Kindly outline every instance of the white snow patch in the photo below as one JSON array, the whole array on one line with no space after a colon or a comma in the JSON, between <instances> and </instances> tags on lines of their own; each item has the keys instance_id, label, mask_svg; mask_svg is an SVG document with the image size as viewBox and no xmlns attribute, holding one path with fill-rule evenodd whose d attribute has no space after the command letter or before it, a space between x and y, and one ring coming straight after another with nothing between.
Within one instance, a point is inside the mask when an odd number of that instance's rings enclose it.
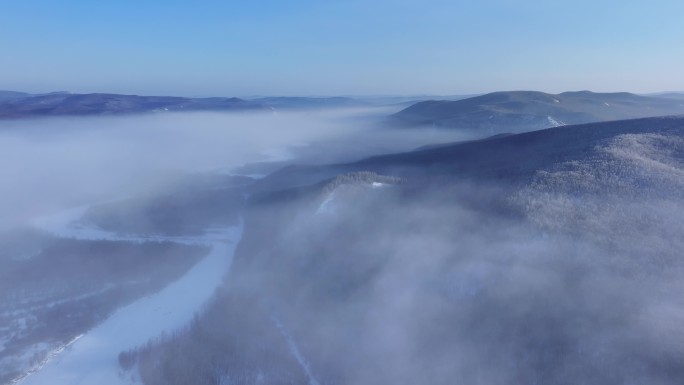
<instances>
[{"instance_id":1,"label":"white snow patch","mask_svg":"<svg viewBox=\"0 0 684 385\"><path fill-rule=\"evenodd\" d=\"M550 124L554 127L564 126L565 124L562 122L557 120L550 116L547 116L547 119Z\"/></svg>"},{"instance_id":2,"label":"white snow patch","mask_svg":"<svg viewBox=\"0 0 684 385\"><path fill-rule=\"evenodd\" d=\"M0 316L7 316L16 318L22 315L29 314L40 309L51 308L55 306L70 302L74 302L95 296L103 294L117 287L121 287L138 283L138 281L132 280L118 284L120 285L108 284L98 290L84 293L76 296L66 297L62 299L49 301L52 295L44 296L35 296L32 298L30 297L17 304L22 308L14 310L7 310L1 313ZM26 322L25 318L21 319L17 319L18 327L24 326Z\"/></svg>"},{"instance_id":3,"label":"white snow patch","mask_svg":"<svg viewBox=\"0 0 684 385\"><path fill-rule=\"evenodd\" d=\"M605 107L606 106L610 106L611 105L607 102L604 102Z\"/></svg>"},{"instance_id":4,"label":"white snow patch","mask_svg":"<svg viewBox=\"0 0 684 385\"><path fill-rule=\"evenodd\" d=\"M559 100L554 98L554 100L553 98L554 103L560 103L560 101Z\"/></svg>"},{"instance_id":5,"label":"white snow patch","mask_svg":"<svg viewBox=\"0 0 684 385\"><path fill-rule=\"evenodd\" d=\"M316 215L325 214L334 214L336 210L336 208L334 203L335 195L335 191L333 191L327 196L325 200L321 203L316 211Z\"/></svg>"},{"instance_id":6,"label":"white snow patch","mask_svg":"<svg viewBox=\"0 0 684 385\"><path fill-rule=\"evenodd\" d=\"M338 197L338 192L340 189L344 190L350 187L347 185L341 185L331 192L328 195L319 206L316 211L315 215L328 214L335 214L337 211L337 207L336 200ZM364 189L368 188L375 189L384 188L392 185L390 184L379 182L372 182L370 183L366 183L359 185L354 185ZM342 196L345 196L345 192L341 192Z\"/></svg>"},{"instance_id":7,"label":"white snow patch","mask_svg":"<svg viewBox=\"0 0 684 385\"><path fill-rule=\"evenodd\" d=\"M318 381L314 376L311 370L309 362L305 358L299 349L293 337L289 333L285 327L282 323L277 317L273 316L272 319L277 328L281 334L285 339L289 350L292 356L295 358L306 375L307 376L309 385L321 385Z\"/></svg>"},{"instance_id":8,"label":"white snow patch","mask_svg":"<svg viewBox=\"0 0 684 385\"><path fill-rule=\"evenodd\" d=\"M39 371L45 366L56 358L62 353L71 347L76 342L84 336L82 334L75 337L68 342L52 350L47 352L45 357L41 361L37 363L26 372L20 376L10 381L12 385L19 383L26 378ZM36 345L31 349L27 350L23 355L31 355L42 352L47 350L46 345L47 344L41 343Z\"/></svg>"}]
</instances>

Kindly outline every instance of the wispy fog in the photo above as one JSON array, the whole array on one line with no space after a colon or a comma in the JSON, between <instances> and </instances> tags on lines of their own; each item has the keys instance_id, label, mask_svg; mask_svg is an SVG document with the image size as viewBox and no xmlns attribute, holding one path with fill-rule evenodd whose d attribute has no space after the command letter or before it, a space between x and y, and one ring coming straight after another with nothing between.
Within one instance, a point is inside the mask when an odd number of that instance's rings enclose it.
<instances>
[{"instance_id":1,"label":"wispy fog","mask_svg":"<svg viewBox=\"0 0 684 385\"><path fill-rule=\"evenodd\" d=\"M292 207L264 204L254 209L252 228L258 235L245 239L243 264L232 269L232 288L208 317L193 328L230 340L225 346L251 346L258 352L239 354L243 366L282 378L281 365L296 371L296 362L259 360L278 348L279 335L269 335L268 317L274 318L278 330L299 344L297 350L309 361L308 369L319 383L362 384L628 384L676 384L681 381L684 338L677 327L684 319L684 305L681 300L682 248L682 140L675 136L642 134L618 136L598 146L581 160L559 164L538 172L532 183L520 189L455 179L424 186L408 180L399 185L385 184L376 176L365 174L331 183L317 199L308 198ZM213 357L210 343L193 341L199 333L161 345L160 352L146 352L149 366L177 345L199 359L155 376L151 384L173 382L172 377L197 370ZM217 359L212 365L217 379L234 377L233 361ZM281 219L276 232L268 229ZM263 239L273 240L262 247Z\"/></svg>"},{"instance_id":2,"label":"wispy fog","mask_svg":"<svg viewBox=\"0 0 684 385\"><path fill-rule=\"evenodd\" d=\"M295 167L247 187L178 193L176 197L148 197L90 207L84 218L100 229L141 235L162 233L168 238L197 235L216 224L245 226L229 271L211 303L184 329L143 346L128 346L118 354L121 370L138 373L147 385L197 383L464 384L680 384L683 370L684 338L678 328L684 320L684 305L681 301L684 197L681 126L632 128L609 135L613 123L588 127L572 127L512 138L510 153L492 155L518 161L507 179L472 176L501 164L471 163L472 174L432 166L431 162L385 167L389 175L378 175L373 161L344 166L314 168L312 175L325 175L307 185L281 191L279 179L298 179ZM4 226L66 206L149 192L173 192L177 180L190 173L268 172L287 163L241 168L246 163L277 159L306 164L333 162L464 138L450 131L404 130L380 125L384 110L352 110L232 115L203 113L3 122L1 161ZM61 240L73 244L26 259L43 272L56 255L72 255L81 275L98 277L79 267L94 247L81 239ZM158 286L180 274L188 266L164 260L165 250L147 263L175 267L155 280ZM113 252L98 255L108 263L122 250L101 242L98 247ZM126 271L110 280L118 285L133 276ZM544 142L547 154L525 143L535 140ZM495 141L464 145L470 153ZM179 243L177 259L194 250ZM678 120L654 119L647 124L677 124ZM587 136L566 144L570 132ZM347 170L332 178L324 170ZM41 280L20 279L40 286ZM138 273L135 262L125 266ZM87 290L103 290L91 283Z\"/></svg>"},{"instance_id":3,"label":"wispy fog","mask_svg":"<svg viewBox=\"0 0 684 385\"><path fill-rule=\"evenodd\" d=\"M183 173L214 171L228 172L235 167L251 162L286 159L293 156L293 145L309 160L332 161L341 153L348 159L379 150L406 148L435 141L436 137L426 136L414 143L415 135L387 142L388 132L375 127L375 121L385 110L373 109L338 110L233 114L211 113L179 113L140 115L124 117L51 118L35 120L0 121L0 197L0 228L29 220L34 217L62 207L121 197L166 186ZM355 141L353 145L345 137L356 137L363 132L372 133L368 140ZM326 146L315 151L307 150L304 146L314 142L327 142ZM454 139L455 135L448 135L444 140ZM263 167L256 172L265 172Z\"/></svg>"}]
</instances>

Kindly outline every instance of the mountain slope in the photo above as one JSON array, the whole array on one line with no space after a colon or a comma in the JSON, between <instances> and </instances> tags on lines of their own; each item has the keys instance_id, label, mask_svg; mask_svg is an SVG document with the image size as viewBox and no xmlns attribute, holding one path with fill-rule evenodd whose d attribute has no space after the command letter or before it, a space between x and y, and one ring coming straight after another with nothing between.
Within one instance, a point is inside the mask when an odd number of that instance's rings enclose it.
<instances>
[{"instance_id":1,"label":"mountain slope","mask_svg":"<svg viewBox=\"0 0 684 385\"><path fill-rule=\"evenodd\" d=\"M512 183L525 183L530 181L537 171L557 163L581 159L601 143L619 135L634 134L663 134L684 135L684 117L657 117L628 120L558 127L507 136L497 136L480 140L441 145L409 152L376 156L351 163L322 166L291 166L274 173L256 183L252 188L254 192L259 192L302 188L342 173L361 171L370 171L393 176L423 179L430 178L468 178L473 180Z\"/></svg>"},{"instance_id":2,"label":"mountain slope","mask_svg":"<svg viewBox=\"0 0 684 385\"><path fill-rule=\"evenodd\" d=\"M323 384L505 384L520 383L616 385L632 382L679 385L683 374L684 337L678 331L684 309L680 296L684 262L681 258L684 236L681 213L684 208L684 118L650 118L549 129L398 154L379 156L352 163L317 167L290 167L255 183L246 216L245 232L227 282L205 314L187 330L136 353L145 384L183 384L190 375L197 384L236 382L272 384L306 382L307 377Z\"/></svg>"},{"instance_id":3,"label":"mountain slope","mask_svg":"<svg viewBox=\"0 0 684 385\"><path fill-rule=\"evenodd\" d=\"M595 93L587 91L561 93L556 95L533 91L513 91L511 92L497 92L458 101L429 101L418 103L395 114L390 118L393 124L412 126L428 125L476 131L486 135L507 132L521 132L562 125L680 114L684 114L684 104L679 100L668 98L640 96L628 93Z\"/></svg>"}]
</instances>

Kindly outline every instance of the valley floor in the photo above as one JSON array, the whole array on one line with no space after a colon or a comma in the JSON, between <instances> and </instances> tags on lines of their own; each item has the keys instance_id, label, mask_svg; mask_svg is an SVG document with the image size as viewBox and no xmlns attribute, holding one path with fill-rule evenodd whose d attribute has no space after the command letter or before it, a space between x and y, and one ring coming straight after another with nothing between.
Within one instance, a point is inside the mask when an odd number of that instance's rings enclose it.
<instances>
[{"instance_id":1,"label":"valley floor","mask_svg":"<svg viewBox=\"0 0 684 385\"><path fill-rule=\"evenodd\" d=\"M28 375L13 382L27 385L36 384L64 385L92 384L109 385L136 382L136 374L122 372L118 362L119 353L139 346L166 333L171 333L187 325L219 286L232 261L233 254L242 234L242 223L236 227L212 230L209 235L192 238L188 237L164 237L164 240L185 243L205 244L211 246L211 252L179 279L155 294L143 298L117 311L104 322L68 345L57 350L31 371ZM74 227L74 221L81 210L74 210L44 221L41 226L59 236L74 237L81 239L97 239L143 241L148 239L132 236L122 236L93 229Z\"/></svg>"}]
</instances>

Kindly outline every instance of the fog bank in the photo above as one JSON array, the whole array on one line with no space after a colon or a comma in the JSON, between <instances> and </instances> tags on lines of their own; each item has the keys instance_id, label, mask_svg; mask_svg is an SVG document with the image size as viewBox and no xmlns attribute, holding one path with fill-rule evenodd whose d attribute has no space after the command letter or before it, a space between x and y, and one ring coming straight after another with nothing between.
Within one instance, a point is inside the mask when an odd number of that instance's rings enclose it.
<instances>
[{"instance_id":1,"label":"fog bank","mask_svg":"<svg viewBox=\"0 0 684 385\"><path fill-rule=\"evenodd\" d=\"M379 128L373 123L387 111L383 109L337 109L265 113L175 113L140 115L121 117L83 117L4 121L0 122L0 202L0 229L25 222L60 208L168 188L171 183L187 173L215 171L226 172L245 163L269 160L283 160L293 156L293 151L311 161L331 161L395 149L403 149L417 145L457 138L454 134L421 136L407 132L390 141L391 132ZM314 150L306 144L327 143ZM365 140L358 140L360 134L368 135Z\"/></svg>"}]
</instances>

